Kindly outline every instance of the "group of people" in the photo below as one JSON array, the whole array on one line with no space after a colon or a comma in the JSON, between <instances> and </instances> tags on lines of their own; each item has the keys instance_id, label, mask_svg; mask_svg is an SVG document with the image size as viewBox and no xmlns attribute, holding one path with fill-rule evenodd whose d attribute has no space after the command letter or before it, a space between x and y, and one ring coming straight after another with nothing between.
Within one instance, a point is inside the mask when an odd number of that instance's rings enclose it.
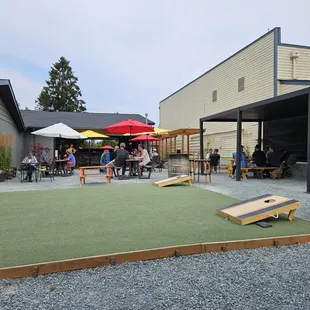
<instances>
[{"instance_id":1,"label":"group of people","mask_svg":"<svg viewBox=\"0 0 310 310\"><path fill-rule=\"evenodd\" d=\"M119 146L115 146L114 150L111 153L107 150L101 155L100 164L105 165L109 164L113 170L115 175L116 175L115 169L121 169L121 175L125 175L127 163L126 162L127 159L132 158L139 160L139 173L143 174L142 173L142 168L150 163L150 157L147 151L143 145L139 144L137 149L134 149L130 152L126 150L126 145L123 141ZM105 168L100 170L105 173Z\"/></svg>"},{"instance_id":2,"label":"group of people","mask_svg":"<svg viewBox=\"0 0 310 310\"><path fill-rule=\"evenodd\" d=\"M211 171L213 171L213 169L216 173L220 160L220 154L218 152L220 151L216 148L214 149L209 149L207 154L206 155L206 160L210 163Z\"/></svg>"},{"instance_id":3,"label":"group of people","mask_svg":"<svg viewBox=\"0 0 310 310\"><path fill-rule=\"evenodd\" d=\"M53 166L52 165L53 160L49 158L50 148L46 147L42 152L40 155L39 162L32 152L30 151L26 157L22 160L22 164L24 164L26 168L27 169L25 169L27 173L25 179L24 177L24 181L32 182L32 175L35 170L36 170L36 166L39 165L42 167L48 167L49 169ZM64 156L65 163L64 168L65 172L68 168L73 168L76 164L76 160L74 154L76 151L73 145L71 144L69 148L66 150L66 154ZM50 173L47 170L46 174Z\"/></svg>"},{"instance_id":4,"label":"group of people","mask_svg":"<svg viewBox=\"0 0 310 310\"><path fill-rule=\"evenodd\" d=\"M273 146L269 146L267 152L262 151L260 145L256 145L251 157L249 157L245 154L244 150L244 146L241 146L240 163L241 168L262 167L279 167L281 163L281 155L277 152L276 152L274 147ZM231 177L233 178L235 177L236 165L236 152L234 152L233 155L234 163Z\"/></svg>"}]
</instances>

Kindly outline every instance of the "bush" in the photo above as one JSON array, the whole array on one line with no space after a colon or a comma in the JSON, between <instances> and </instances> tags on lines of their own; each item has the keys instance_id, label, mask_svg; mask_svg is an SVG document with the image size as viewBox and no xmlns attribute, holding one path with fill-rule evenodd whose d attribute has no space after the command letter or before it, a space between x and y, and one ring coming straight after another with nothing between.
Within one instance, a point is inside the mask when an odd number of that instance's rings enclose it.
<instances>
[{"instance_id":1,"label":"bush","mask_svg":"<svg viewBox=\"0 0 310 310\"><path fill-rule=\"evenodd\" d=\"M5 134L0 132L0 170L7 170L11 169L12 161L12 149L13 139L13 135L10 133Z\"/></svg>"}]
</instances>

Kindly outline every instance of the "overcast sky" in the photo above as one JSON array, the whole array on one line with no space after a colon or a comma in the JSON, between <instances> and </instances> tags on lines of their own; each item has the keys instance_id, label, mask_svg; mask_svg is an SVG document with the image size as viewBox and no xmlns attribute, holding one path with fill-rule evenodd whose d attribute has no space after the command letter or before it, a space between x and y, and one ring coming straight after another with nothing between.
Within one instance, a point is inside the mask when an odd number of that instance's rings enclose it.
<instances>
[{"instance_id":1,"label":"overcast sky","mask_svg":"<svg viewBox=\"0 0 310 310\"><path fill-rule=\"evenodd\" d=\"M278 26L282 27L282 42L306 45L310 45L310 0L217 1L197 0L159 0L155 1L139 0L120 0L116 1L96 0L55 0L51 1L33 0L1 0L0 53L0 78L10 79L17 98L22 108L34 108L34 102L47 78L50 67L61 55L70 60L74 71L79 79L79 83L88 112L148 113L150 118L158 123L158 105L160 101L181 87L274 27Z\"/></svg>"}]
</instances>

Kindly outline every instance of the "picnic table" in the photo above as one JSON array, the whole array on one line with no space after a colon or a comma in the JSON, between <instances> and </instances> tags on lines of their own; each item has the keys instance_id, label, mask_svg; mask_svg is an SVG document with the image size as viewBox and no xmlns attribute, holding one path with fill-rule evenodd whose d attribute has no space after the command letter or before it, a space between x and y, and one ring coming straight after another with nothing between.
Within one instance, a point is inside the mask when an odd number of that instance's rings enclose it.
<instances>
[{"instance_id":1,"label":"picnic table","mask_svg":"<svg viewBox=\"0 0 310 310\"><path fill-rule=\"evenodd\" d=\"M131 159L126 159L126 163L128 163L129 167L129 176L131 177L135 176L135 172L136 173L138 177L139 169L139 164L140 160L136 158L129 158Z\"/></svg>"},{"instance_id":2,"label":"picnic table","mask_svg":"<svg viewBox=\"0 0 310 310\"><path fill-rule=\"evenodd\" d=\"M108 165L104 165L102 166L91 166L79 167L80 173L80 187L82 187L82 184L85 184L85 181L86 177L105 177L107 180L107 184L111 183L111 178L112 176L111 171L111 167ZM86 170L95 170L99 171L98 173L86 173ZM101 168L106 170L106 173L99 172Z\"/></svg>"}]
</instances>

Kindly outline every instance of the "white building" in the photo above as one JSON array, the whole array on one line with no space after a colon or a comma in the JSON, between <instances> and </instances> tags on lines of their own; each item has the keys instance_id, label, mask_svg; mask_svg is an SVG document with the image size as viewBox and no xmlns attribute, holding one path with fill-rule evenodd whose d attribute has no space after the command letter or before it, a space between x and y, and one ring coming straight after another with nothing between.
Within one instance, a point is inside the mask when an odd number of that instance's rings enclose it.
<instances>
[{"instance_id":1,"label":"white building","mask_svg":"<svg viewBox=\"0 0 310 310\"><path fill-rule=\"evenodd\" d=\"M198 128L200 118L222 112L227 110L310 86L310 46L305 46L281 43L281 28L273 29L191 82L175 92L160 102L160 127L169 129L186 128ZM222 157L230 157L236 146L236 124L228 123L214 123L205 125L206 130L204 140L205 149L212 148L218 148ZM243 143L249 151L253 150L257 137L257 124L244 124L243 129ZM190 152L198 154L199 150L199 136L193 136L190 141Z\"/></svg>"}]
</instances>

